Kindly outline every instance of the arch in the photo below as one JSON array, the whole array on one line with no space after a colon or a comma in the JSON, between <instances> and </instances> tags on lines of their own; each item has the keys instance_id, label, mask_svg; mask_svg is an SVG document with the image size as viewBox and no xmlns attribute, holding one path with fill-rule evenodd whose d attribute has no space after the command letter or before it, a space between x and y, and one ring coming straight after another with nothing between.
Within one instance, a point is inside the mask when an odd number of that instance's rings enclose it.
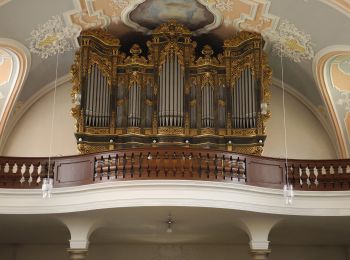
<instances>
[{"instance_id":1,"label":"arch","mask_svg":"<svg viewBox=\"0 0 350 260\"><path fill-rule=\"evenodd\" d=\"M313 70L314 78L317 83L325 103L334 128L335 130L341 158L349 158L350 136L350 111L347 112L343 109L336 106L339 102L339 96L341 92L345 93L350 91L334 86L334 78L332 78L332 64L335 64L337 58L342 57L350 57L350 46L342 45L338 45L334 46L331 46L321 50L317 53L313 62Z\"/></svg>"},{"instance_id":2,"label":"arch","mask_svg":"<svg viewBox=\"0 0 350 260\"><path fill-rule=\"evenodd\" d=\"M0 65L6 67L5 72L2 76L2 84L0 81L0 90L3 94L3 101L0 100L0 137L3 133L4 129L19 93L25 81L28 74L31 63L31 59L29 51L25 46L18 42L14 40L5 38L0 38L0 57L2 57L2 65Z\"/></svg>"}]
</instances>

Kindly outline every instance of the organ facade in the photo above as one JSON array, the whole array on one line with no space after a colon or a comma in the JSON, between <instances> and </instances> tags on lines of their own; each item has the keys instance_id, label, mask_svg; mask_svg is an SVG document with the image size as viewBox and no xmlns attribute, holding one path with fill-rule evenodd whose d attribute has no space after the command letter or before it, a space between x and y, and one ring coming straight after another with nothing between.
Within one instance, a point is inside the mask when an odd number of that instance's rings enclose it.
<instances>
[{"instance_id":1,"label":"organ facade","mask_svg":"<svg viewBox=\"0 0 350 260\"><path fill-rule=\"evenodd\" d=\"M72 95L74 104L72 113L76 120L76 136L79 150L84 153L127 147L160 146L173 145L197 147L196 146L253 154L261 154L266 135L265 123L269 116L268 106L270 94L269 89L272 73L263 50L264 40L259 33L243 31L223 42L221 53L217 53L207 44L199 51L190 31L175 21L170 21L153 30L151 40L146 43L147 50L142 50L138 42L130 46L129 55L122 53L120 41L101 29L84 31L79 36L80 49L77 51L75 61L72 67L73 85Z\"/></svg>"}]
</instances>

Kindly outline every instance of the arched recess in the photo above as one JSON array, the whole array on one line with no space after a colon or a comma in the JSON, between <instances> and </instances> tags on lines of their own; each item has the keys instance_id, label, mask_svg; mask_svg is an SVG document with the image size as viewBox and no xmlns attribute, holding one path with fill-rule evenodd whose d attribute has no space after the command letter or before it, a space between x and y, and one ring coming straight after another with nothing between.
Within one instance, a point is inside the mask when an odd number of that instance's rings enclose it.
<instances>
[{"instance_id":1,"label":"arched recess","mask_svg":"<svg viewBox=\"0 0 350 260\"><path fill-rule=\"evenodd\" d=\"M324 100L334 128L335 130L341 158L349 158L350 142L350 84L349 86L350 78L350 46L342 45L337 45L323 49L316 54L313 63L313 70L314 78L318 85Z\"/></svg>"},{"instance_id":2,"label":"arched recess","mask_svg":"<svg viewBox=\"0 0 350 260\"><path fill-rule=\"evenodd\" d=\"M31 58L29 50L25 46L18 42L14 40L5 38L0 38L0 90L2 97L0 100L0 136L2 136L5 126L9 118L9 116L14 106L17 97L19 93L28 74L31 63Z\"/></svg>"}]
</instances>

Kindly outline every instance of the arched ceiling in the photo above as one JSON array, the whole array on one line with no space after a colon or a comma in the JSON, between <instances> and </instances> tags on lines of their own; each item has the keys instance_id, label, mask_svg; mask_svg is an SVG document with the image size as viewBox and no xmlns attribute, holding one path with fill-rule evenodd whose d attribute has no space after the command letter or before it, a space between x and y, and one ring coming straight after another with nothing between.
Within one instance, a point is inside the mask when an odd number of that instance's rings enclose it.
<instances>
[{"instance_id":1,"label":"arched ceiling","mask_svg":"<svg viewBox=\"0 0 350 260\"><path fill-rule=\"evenodd\" d=\"M329 108L320 88L313 76L313 64L315 55L321 50L330 46L350 44L350 0L344 0L63 0L57 1L35 0L26 1L14 0L0 0L0 37L10 38L20 42L30 49L32 56L32 65L30 69L29 76L20 94L19 103L24 102L37 93L41 88L54 80L55 74L55 55L59 53L59 61L58 76L62 76L68 73L74 57L74 51L77 47L76 37L82 29L93 27L104 27L121 39L122 44L143 40L152 28L170 18L175 18L185 24L193 30L197 36L197 40L206 41L213 45L221 45L221 41L239 30L254 30L262 33L267 42L266 50L269 54L269 61L276 79L281 79L281 55L284 68L284 80L314 105L328 121L332 122L333 113L327 113ZM349 147L349 143L343 138L343 146ZM346 148L342 150L341 156L347 156Z\"/></svg>"}]
</instances>

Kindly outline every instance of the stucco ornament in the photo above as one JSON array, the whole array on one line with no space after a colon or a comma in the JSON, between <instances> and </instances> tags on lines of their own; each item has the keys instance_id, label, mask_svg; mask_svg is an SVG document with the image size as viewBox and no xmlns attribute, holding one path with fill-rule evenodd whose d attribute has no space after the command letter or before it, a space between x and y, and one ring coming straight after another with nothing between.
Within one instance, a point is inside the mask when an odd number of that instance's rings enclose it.
<instances>
[{"instance_id":1,"label":"stucco ornament","mask_svg":"<svg viewBox=\"0 0 350 260\"><path fill-rule=\"evenodd\" d=\"M337 103L338 105L343 107L345 111L346 112L350 112L350 92L346 91L342 92L341 91L341 96L337 101Z\"/></svg>"},{"instance_id":2,"label":"stucco ornament","mask_svg":"<svg viewBox=\"0 0 350 260\"><path fill-rule=\"evenodd\" d=\"M311 38L310 34L298 29L296 26L287 20L282 20L277 31L270 31L267 35L272 43L273 53L279 56L287 57L295 62L300 62L303 60L311 60L314 56L314 51L312 45Z\"/></svg>"},{"instance_id":3,"label":"stucco ornament","mask_svg":"<svg viewBox=\"0 0 350 260\"><path fill-rule=\"evenodd\" d=\"M221 11L229 11L233 9L233 1L231 0L216 0L216 2L215 7Z\"/></svg>"},{"instance_id":4,"label":"stucco ornament","mask_svg":"<svg viewBox=\"0 0 350 260\"><path fill-rule=\"evenodd\" d=\"M58 15L53 17L45 23L40 25L35 29L31 32L31 36L28 40L30 44L29 48L32 53L39 55L42 59L46 59L51 56L71 50L73 47L71 40L73 36L76 32L72 27L65 26L61 19Z\"/></svg>"},{"instance_id":5,"label":"stucco ornament","mask_svg":"<svg viewBox=\"0 0 350 260\"><path fill-rule=\"evenodd\" d=\"M123 9L129 5L130 0L112 0L112 3L117 6L119 7L117 8Z\"/></svg>"}]
</instances>

